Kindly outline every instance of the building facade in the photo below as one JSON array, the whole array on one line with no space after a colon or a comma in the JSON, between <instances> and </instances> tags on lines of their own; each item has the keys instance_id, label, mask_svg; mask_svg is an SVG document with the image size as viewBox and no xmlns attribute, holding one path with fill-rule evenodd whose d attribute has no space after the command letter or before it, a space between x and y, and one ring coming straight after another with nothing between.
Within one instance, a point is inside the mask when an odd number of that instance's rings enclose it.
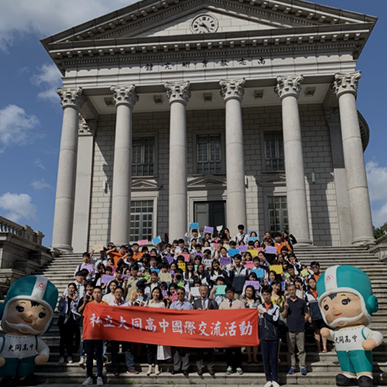
<instances>
[{"instance_id":1,"label":"building facade","mask_svg":"<svg viewBox=\"0 0 387 387\"><path fill-rule=\"evenodd\" d=\"M63 107L63 116L53 236L53 249L81 252L96 244L112 241L120 244L167 234L171 240L183 236L190 222L199 222L200 226L227 226L233 235L241 223L261 236L267 230L273 232L289 229L303 245L334 246L368 243L374 239L363 153L369 138L368 125L355 106L361 72L356 69L357 60L376 22L376 18L299 0L170 0L160 1L144 0L43 40L43 44L63 75L63 88L58 91Z\"/></svg>"}]
</instances>

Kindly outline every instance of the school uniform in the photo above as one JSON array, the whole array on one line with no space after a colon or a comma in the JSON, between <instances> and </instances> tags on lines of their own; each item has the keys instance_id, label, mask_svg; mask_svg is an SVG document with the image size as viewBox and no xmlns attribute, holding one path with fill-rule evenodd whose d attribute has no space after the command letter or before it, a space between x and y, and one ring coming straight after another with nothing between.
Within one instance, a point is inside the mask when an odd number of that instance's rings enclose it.
<instances>
[{"instance_id":1,"label":"school uniform","mask_svg":"<svg viewBox=\"0 0 387 387\"><path fill-rule=\"evenodd\" d=\"M271 303L268 309L264 303L258 306L258 310L259 310L265 313L259 315L259 335L266 379L268 381L274 381L278 383L278 353L279 337L278 324L280 312L278 305Z\"/></svg>"}]
</instances>

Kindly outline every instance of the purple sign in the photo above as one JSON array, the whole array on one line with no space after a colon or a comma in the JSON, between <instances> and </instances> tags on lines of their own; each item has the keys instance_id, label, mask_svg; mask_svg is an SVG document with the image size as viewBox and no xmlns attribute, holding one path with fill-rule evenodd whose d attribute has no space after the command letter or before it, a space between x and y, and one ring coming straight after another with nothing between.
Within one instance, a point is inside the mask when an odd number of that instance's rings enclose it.
<instances>
[{"instance_id":1,"label":"purple sign","mask_svg":"<svg viewBox=\"0 0 387 387\"><path fill-rule=\"evenodd\" d=\"M232 260L232 258L230 257L222 257L219 259L220 263L221 266L225 266L231 264Z\"/></svg>"},{"instance_id":2,"label":"purple sign","mask_svg":"<svg viewBox=\"0 0 387 387\"><path fill-rule=\"evenodd\" d=\"M259 282L257 281L245 281L245 287L249 286L249 285L253 286L255 290L259 290Z\"/></svg>"},{"instance_id":3,"label":"purple sign","mask_svg":"<svg viewBox=\"0 0 387 387\"><path fill-rule=\"evenodd\" d=\"M214 230L214 228L212 227L206 226L204 229L204 233L207 233L212 234Z\"/></svg>"},{"instance_id":4,"label":"purple sign","mask_svg":"<svg viewBox=\"0 0 387 387\"><path fill-rule=\"evenodd\" d=\"M247 252L248 248L249 247L245 245L241 245L237 247L239 248L238 249L240 253L242 253Z\"/></svg>"},{"instance_id":5,"label":"purple sign","mask_svg":"<svg viewBox=\"0 0 387 387\"><path fill-rule=\"evenodd\" d=\"M168 264L170 264L174 261L174 257L170 256L166 256L164 257L168 262Z\"/></svg>"},{"instance_id":6,"label":"purple sign","mask_svg":"<svg viewBox=\"0 0 387 387\"><path fill-rule=\"evenodd\" d=\"M266 253L269 254L276 254L277 252L277 251L276 247L268 246L267 246L265 250Z\"/></svg>"},{"instance_id":7,"label":"purple sign","mask_svg":"<svg viewBox=\"0 0 387 387\"><path fill-rule=\"evenodd\" d=\"M103 276L102 274L101 283L104 284L109 283L116 277L113 275L108 275L104 274Z\"/></svg>"}]
</instances>

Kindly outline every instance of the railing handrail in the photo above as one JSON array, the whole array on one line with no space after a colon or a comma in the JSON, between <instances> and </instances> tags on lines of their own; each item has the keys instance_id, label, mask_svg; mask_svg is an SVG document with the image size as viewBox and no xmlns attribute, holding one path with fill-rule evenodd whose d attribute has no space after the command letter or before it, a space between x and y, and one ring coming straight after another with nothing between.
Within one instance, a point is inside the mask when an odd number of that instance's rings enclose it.
<instances>
[{"instance_id":1,"label":"railing handrail","mask_svg":"<svg viewBox=\"0 0 387 387\"><path fill-rule=\"evenodd\" d=\"M0 216L0 233L9 233L21 237L37 244L42 245L42 241L44 237L44 235L41 231L33 230L30 226L26 225L21 225L6 218Z\"/></svg>"}]
</instances>

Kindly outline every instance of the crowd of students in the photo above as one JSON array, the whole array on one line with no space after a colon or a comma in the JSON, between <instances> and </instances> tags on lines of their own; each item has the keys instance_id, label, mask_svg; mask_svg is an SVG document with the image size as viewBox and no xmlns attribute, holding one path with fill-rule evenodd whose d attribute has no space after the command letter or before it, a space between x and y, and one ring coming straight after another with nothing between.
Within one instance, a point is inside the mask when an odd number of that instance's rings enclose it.
<instances>
[{"instance_id":1,"label":"crowd of students","mask_svg":"<svg viewBox=\"0 0 387 387\"><path fill-rule=\"evenodd\" d=\"M297 348L301 375L306 375L305 352L305 327L310 323L314 333L317 351L327 352L327 341L319 335L324 324L317 302L316 283L321 273L319 262L313 262L308 266L298 261L293 251L296 239L288 233L277 233L273 236L267 231L261 242L255 232L246 232L241 224L236 235L232 236L227 228L215 233L202 233L197 229L188 230L184 239L175 240L171 244L160 242L151 248L134 243L119 247L111 243L97 251L83 253L83 262L76 267L73 281L66 287L59 305L60 353L59 364L72 363L72 353L79 351L81 366L86 360L87 378L82 385L93 384L93 356L97 366L97 385L103 385L102 371L103 361L107 361L107 343L97 340L81 340L83 311L88 302L94 302L117 306L137 306L178 309L228 309L253 308L258 310L260 344L267 383L265 387L278 387L279 348L281 341L287 341L288 353L289 375L295 374ZM195 351L197 373L202 376L206 367L210 375L214 375L214 349L195 349L172 347L173 368L172 375L181 372L187 377L190 365L190 353ZM120 345L124 351L127 374L136 374L134 348L130 343L112 341L110 347L113 373L117 376L120 372L118 354ZM160 374L159 360L165 358L165 348L146 344L148 367L147 375ZM225 353L227 365L226 374L242 374L242 348L226 348ZM246 347L247 363L258 363L258 346Z\"/></svg>"}]
</instances>

